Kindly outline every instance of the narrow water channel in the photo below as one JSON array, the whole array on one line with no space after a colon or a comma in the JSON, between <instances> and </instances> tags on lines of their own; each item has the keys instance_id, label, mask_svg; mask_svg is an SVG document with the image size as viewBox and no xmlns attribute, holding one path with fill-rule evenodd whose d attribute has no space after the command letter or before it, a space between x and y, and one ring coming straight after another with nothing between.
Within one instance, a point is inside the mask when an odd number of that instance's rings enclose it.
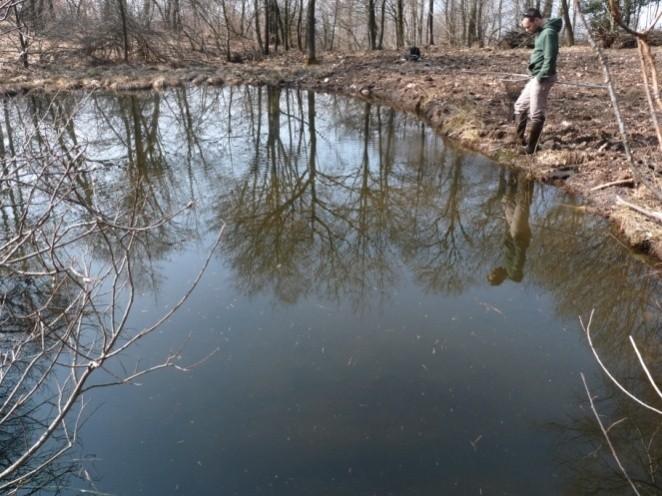
<instances>
[{"instance_id":1,"label":"narrow water channel","mask_svg":"<svg viewBox=\"0 0 662 496\"><path fill-rule=\"evenodd\" d=\"M139 243L134 274L139 291L130 323L135 331L156 319L185 292L223 225L222 239L202 280L182 309L155 333L121 356L124 369L157 362L175 350L182 367L207 358L187 372L166 369L140 379L140 384L91 391L74 454L76 469L56 483L69 495L83 490L115 495L377 495L628 494L629 485L617 469L592 412L579 373L584 372L606 425L625 418L609 432L631 477L639 482L643 494L661 494L662 418L640 408L610 386L592 354L577 318L594 311L592 326L597 349L613 371L634 390L655 401L628 345L632 334L647 357L660 357L662 284L651 265L622 246L602 220L584 213L581 201L450 145L412 117L360 101L293 90L245 87L230 89L177 89L160 94L63 96L50 101L36 97L5 101L5 114L26 126L13 140L36 140L29 115L46 115L39 125L53 130L41 140L85 143L83 160L98 165L83 191L135 213L147 224L193 201L195 206L154 230ZM100 260L110 256L97 246L79 247ZM650 359L652 373L662 380L661 360Z\"/></svg>"}]
</instances>

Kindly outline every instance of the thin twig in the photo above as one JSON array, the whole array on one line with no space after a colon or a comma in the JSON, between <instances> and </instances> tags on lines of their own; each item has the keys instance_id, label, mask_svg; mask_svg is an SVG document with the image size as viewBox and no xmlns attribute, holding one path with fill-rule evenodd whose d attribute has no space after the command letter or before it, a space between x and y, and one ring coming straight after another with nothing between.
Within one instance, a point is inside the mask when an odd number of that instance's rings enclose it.
<instances>
[{"instance_id":1,"label":"thin twig","mask_svg":"<svg viewBox=\"0 0 662 496\"><path fill-rule=\"evenodd\" d=\"M617 452L610 439L607 431L604 426L596 409L583 372L580 375L586 391L589 400L590 406L593 412L599 426L612 453L612 455L622 473L630 485L634 493L638 496L640 496L640 494L632 480L630 478L625 468L622 464L618 456Z\"/></svg>"},{"instance_id":2,"label":"thin twig","mask_svg":"<svg viewBox=\"0 0 662 496\"><path fill-rule=\"evenodd\" d=\"M529 75L529 74L513 73L490 71L482 71L460 70L461 73L481 75L502 75L508 77L513 77L518 78L513 81L511 80L501 79L506 82L519 82L530 79L534 76ZM558 80L554 83L557 84L578 87L583 87L597 89L607 89L607 85L596 83L581 83L572 81Z\"/></svg>"},{"instance_id":3,"label":"thin twig","mask_svg":"<svg viewBox=\"0 0 662 496\"><path fill-rule=\"evenodd\" d=\"M657 385L650 372L644 361L642 356L633 338L630 334L629 339L634 350L636 354L640 364L653 388L659 397L662 399L662 392Z\"/></svg>"},{"instance_id":4,"label":"thin twig","mask_svg":"<svg viewBox=\"0 0 662 496\"><path fill-rule=\"evenodd\" d=\"M635 204L629 202L617 195L616 200L618 205L626 206L631 209L636 211L641 214L647 217L660 223L662 223L662 212L658 212L649 210Z\"/></svg>"},{"instance_id":5,"label":"thin twig","mask_svg":"<svg viewBox=\"0 0 662 496\"><path fill-rule=\"evenodd\" d=\"M662 192L655 182L655 180L648 177L635 162L634 158L631 151L628 135L620 109L619 101L613 83L609 66L603 52L596 43L591 31L591 29L584 15L581 5L580 0L574 0L575 6L580 19L586 30L589 42L595 53L602 68L612 105L613 112L616 120L627 160L633 175L637 180L643 184L655 195L658 200L662 201Z\"/></svg>"},{"instance_id":6,"label":"thin twig","mask_svg":"<svg viewBox=\"0 0 662 496\"><path fill-rule=\"evenodd\" d=\"M614 186L630 184L634 184L634 180L632 178L628 178L628 179L619 180L601 184L590 189L590 191L597 191L608 188Z\"/></svg>"},{"instance_id":7,"label":"thin twig","mask_svg":"<svg viewBox=\"0 0 662 496\"><path fill-rule=\"evenodd\" d=\"M658 414L662 415L662 410L648 404L640 399L629 391L623 386L621 384L606 367L602 361L593 344L591 336L591 326L594 313L594 310L592 310L587 324L585 325L582 318L579 316L580 323L585 333L586 333L589 345L596 359L596 360L607 376L619 389L634 401L644 407Z\"/></svg>"}]
</instances>

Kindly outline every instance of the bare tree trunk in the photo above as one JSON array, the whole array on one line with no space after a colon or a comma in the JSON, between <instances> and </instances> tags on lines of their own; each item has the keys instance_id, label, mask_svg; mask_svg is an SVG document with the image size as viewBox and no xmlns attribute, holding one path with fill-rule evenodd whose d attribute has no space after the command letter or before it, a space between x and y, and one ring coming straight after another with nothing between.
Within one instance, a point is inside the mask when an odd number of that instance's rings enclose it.
<instances>
[{"instance_id":1,"label":"bare tree trunk","mask_svg":"<svg viewBox=\"0 0 662 496\"><path fill-rule=\"evenodd\" d=\"M434 45L434 34L433 30L434 10L434 0L429 0L428 19L428 45Z\"/></svg>"},{"instance_id":2,"label":"bare tree trunk","mask_svg":"<svg viewBox=\"0 0 662 496\"><path fill-rule=\"evenodd\" d=\"M637 38L637 42L640 58L641 70L650 113L658 140L658 147L662 153L662 133L657 115L657 111L662 109L662 102L657 85L657 73L649 44L641 38ZM653 69L649 72L649 66Z\"/></svg>"},{"instance_id":3,"label":"bare tree trunk","mask_svg":"<svg viewBox=\"0 0 662 496\"><path fill-rule=\"evenodd\" d=\"M317 62L315 50L315 0L308 0L307 21L307 50L308 54L307 59L307 64L316 64Z\"/></svg>"},{"instance_id":4,"label":"bare tree trunk","mask_svg":"<svg viewBox=\"0 0 662 496\"><path fill-rule=\"evenodd\" d=\"M477 40L478 18L477 20L478 12L477 0L470 0L471 2L467 26L466 31L466 41L467 47L471 47Z\"/></svg>"},{"instance_id":5,"label":"bare tree trunk","mask_svg":"<svg viewBox=\"0 0 662 496\"><path fill-rule=\"evenodd\" d=\"M172 24L173 28L176 32L180 32L182 27L181 12L181 6L179 0L174 0L172 10ZM120 8L123 9L123 15L125 18L126 12L126 6L124 5ZM125 0L117 0L120 1L125 2Z\"/></svg>"},{"instance_id":6,"label":"bare tree trunk","mask_svg":"<svg viewBox=\"0 0 662 496\"><path fill-rule=\"evenodd\" d=\"M285 1L284 11L285 11L283 24L284 26L283 38L285 50L289 50L291 45L290 34L291 31L290 26L291 22L290 21L290 0Z\"/></svg>"},{"instance_id":7,"label":"bare tree trunk","mask_svg":"<svg viewBox=\"0 0 662 496\"><path fill-rule=\"evenodd\" d=\"M383 44L384 38L385 20L386 0L382 0L380 19L380 33L378 45L378 50L382 50L384 46Z\"/></svg>"},{"instance_id":8,"label":"bare tree trunk","mask_svg":"<svg viewBox=\"0 0 662 496\"><path fill-rule=\"evenodd\" d=\"M498 40L501 36L502 26L503 1L504 0L499 0L497 17L498 21L498 25L497 38Z\"/></svg>"},{"instance_id":9,"label":"bare tree trunk","mask_svg":"<svg viewBox=\"0 0 662 496\"><path fill-rule=\"evenodd\" d=\"M467 6L466 4L467 0L460 0L460 11L462 23L462 43L467 44L468 37L467 20Z\"/></svg>"},{"instance_id":10,"label":"bare tree trunk","mask_svg":"<svg viewBox=\"0 0 662 496\"><path fill-rule=\"evenodd\" d=\"M377 27L376 25L375 6L375 0L369 0L368 5L368 34L369 48L374 51L377 47L377 35L376 31Z\"/></svg>"},{"instance_id":11,"label":"bare tree trunk","mask_svg":"<svg viewBox=\"0 0 662 496\"><path fill-rule=\"evenodd\" d=\"M25 34L26 26L21 17L18 11L18 6L14 4L14 12L16 21L16 25L18 30L19 36L19 40L21 52L20 53L19 58L24 67L27 68L29 64L28 61L28 40Z\"/></svg>"},{"instance_id":12,"label":"bare tree trunk","mask_svg":"<svg viewBox=\"0 0 662 496\"><path fill-rule=\"evenodd\" d=\"M302 33L303 29L303 20L302 22L303 14L303 0L300 0L299 3L298 13L297 28L297 46L299 50L303 50L303 37Z\"/></svg>"},{"instance_id":13,"label":"bare tree trunk","mask_svg":"<svg viewBox=\"0 0 662 496\"><path fill-rule=\"evenodd\" d=\"M259 49L263 54L265 49L262 41L261 34L261 28L259 18L259 0L254 0L255 18L255 23L256 37Z\"/></svg>"},{"instance_id":14,"label":"bare tree trunk","mask_svg":"<svg viewBox=\"0 0 662 496\"><path fill-rule=\"evenodd\" d=\"M484 27L483 16L484 0L477 0L478 4L477 21L476 20L477 31L476 35L480 48L484 47L484 35L485 31Z\"/></svg>"},{"instance_id":15,"label":"bare tree trunk","mask_svg":"<svg viewBox=\"0 0 662 496\"><path fill-rule=\"evenodd\" d=\"M543 6L542 14L544 18L548 18L551 16L553 7L553 0L545 0L545 2Z\"/></svg>"},{"instance_id":16,"label":"bare tree trunk","mask_svg":"<svg viewBox=\"0 0 662 496\"><path fill-rule=\"evenodd\" d=\"M315 210L317 203L317 193L316 189L317 169L316 165L317 153L317 138L315 120L315 93L312 91L308 91L307 95L308 103L308 120L309 142L309 152L308 169L310 181L311 193L311 225L314 225L316 218ZM313 232L311 229L311 236Z\"/></svg>"},{"instance_id":17,"label":"bare tree trunk","mask_svg":"<svg viewBox=\"0 0 662 496\"><path fill-rule=\"evenodd\" d=\"M479 13L478 12L479 20L479 30L480 46L483 47L485 46L485 34L487 22L485 18L485 14L486 0L480 0Z\"/></svg>"},{"instance_id":18,"label":"bare tree trunk","mask_svg":"<svg viewBox=\"0 0 662 496\"><path fill-rule=\"evenodd\" d=\"M631 27L632 13L632 0L625 0L623 4L623 20L624 24L628 27Z\"/></svg>"},{"instance_id":19,"label":"bare tree trunk","mask_svg":"<svg viewBox=\"0 0 662 496\"><path fill-rule=\"evenodd\" d=\"M404 37L404 9L403 0L397 0L396 28L396 48L402 48L405 42Z\"/></svg>"},{"instance_id":20,"label":"bare tree trunk","mask_svg":"<svg viewBox=\"0 0 662 496\"><path fill-rule=\"evenodd\" d=\"M246 0L242 0L241 3L240 25L239 27L240 29L240 36L244 37L245 33L245 24L246 4Z\"/></svg>"},{"instance_id":21,"label":"bare tree trunk","mask_svg":"<svg viewBox=\"0 0 662 496\"><path fill-rule=\"evenodd\" d=\"M452 47L454 44L454 25L453 18L452 14L455 0L446 0L444 7L444 15L446 31L448 35L449 43Z\"/></svg>"},{"instance_id":22,"label":"bare tree trunk","mask_svg":"<svg viewBox=\"0 0 662 496\"><path fill-rule=\"evenodd\" d=\"M228 18L226 1L222 0L221 3L223 16L224 16L226 36L226 59L228 62L231 60L230 39L231 30L229 16Z\"/></svg>"},{"instance_id":23,"label":"bare tree trunk","mask_svg":"<svg viewBox=\"0 0 662 496\"><path fill-rule=\"evenodd\" d=\"M276 53L281 42L286 43L283 39L285 36L285 31L283 22L279 6L277 0L272 0L273 16L273 30L275 38L275 49Z\"/></svg>"},{"instance_id":24,"label":"bare tree trunk","mask_svg":"<svg viewBox=\"0 0 662 496\"><path fill-rule=\"evenodd\" d=\"M270 25L271 21L270 14L270 0L264 0L265 11L265 15L264 48L264 54L269 56L270 36Z\"/></svg>"},{"instance_id":25,"label":"bare tree trunk","mask_svg":"<svg viewBox=\"0 0 662 496\"><path fill-rule=\"evenodd\" d=\"M418 16L417 7L417 0L409 1L410 7L410 14L409 31L405 39L407 40L406 44L413 45L417 45L417 33L418 27L417 20Z\"/></svg>"},{"instance_id":26,"label":"bare tree trunk","mask_svg":"<svg viewBox=\"0 0 662 496\"><path fill-rule=\"evenodd\" d=\"M562 6L564 22L564 27L566 34L567 38L567 42L569 46L574 46L574 35L573 28L570 17L569 12L568 4L568 0L562 0Z\"/></svg>"},{"instance_id":27,"label":"bare tree trunk","mask_svg":"<svg viewBox=\"0 0 662 496\"><path fill-rule=\"evenodd\" d=\"M121 20L122 24L123 46L124 54L124 62L128 62L129 45L128 36L127 20L125 8L124 0L118 0L119 7Z\"/></svg>"},{"instance_id":28,"label":"bare tree trunk","mask_svg":"<svg viewBox=\"0 0 662 496\"><path fill-rule=\"evenodd\" d=\"M419 12L418 29L418 44L421 45L424 43L424 37L423 35L425 23L424 21L425 17L424 15L425 7L425 0L421 0L420 8Z\"/></svg>"},{"instance_id":29,"label":"bare tree trunk","mask_svg":"<svg viewBox=\"0 0 662 496\"><path fill-rule=\"evenodd\" d=\"M334 14L331 32L330 50L334 50L335 35L337 23L338 15L339 4L339 0L335 0L334 10Z\"/></svg>"},{"instance_id":30,"label":"bare tree trunk","mask_svg":"<svg viewBox=\"0 0 662 496\"><path fill-rule=\"evenodd\" d=\"M144 25L149 28L151 23L151 14L152 0L143 0L142 15L142 17L144 21Z\"/></svg>"}]
</instances>

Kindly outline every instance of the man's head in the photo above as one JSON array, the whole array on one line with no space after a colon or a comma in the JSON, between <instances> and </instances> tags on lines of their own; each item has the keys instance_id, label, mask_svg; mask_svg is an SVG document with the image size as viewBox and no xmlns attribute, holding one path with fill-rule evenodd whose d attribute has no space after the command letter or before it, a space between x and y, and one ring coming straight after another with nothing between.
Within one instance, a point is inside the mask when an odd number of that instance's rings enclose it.
<instances>
[{"instance_id":1,"label":"man's head","mask_svg":"<svg viewBox=\"0 0 662 496\"><path fill-rule=\"evenodd\" d=\"M539 10L535 8L530 8L522 14L522 20L521 24L522 28L524 28L526 32L532 34L537 32L543 25L545 23Z\"/></svg>"}]
</instances>

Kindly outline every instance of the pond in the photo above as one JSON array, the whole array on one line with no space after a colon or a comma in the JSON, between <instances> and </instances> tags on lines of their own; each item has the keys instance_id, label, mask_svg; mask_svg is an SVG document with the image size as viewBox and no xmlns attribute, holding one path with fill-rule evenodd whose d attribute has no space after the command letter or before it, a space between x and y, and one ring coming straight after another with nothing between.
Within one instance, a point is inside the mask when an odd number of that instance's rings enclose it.
<instances>
[{"instance_id":1,"label":"pond","mask_svg":"<svg viewBox=\"0 0 662 496\"><path fill-rule=\"evenodd\" d=\"M132 254L135 300L127 326L135 333L160 318L188 291L220 232L220 240L199 283L182 307L154 333L130 346L104 372L120 377L159 363L172 354L180 370L170 367L135 379L136 384L89 391L75 446L67 455L76 466L42 484L40 492L166 495L270 495L627 494L630 486L616 466L590 405L579 372L583 372L606 426L622 419L609 431L623 463L643 494L661 494L662 418L638 406L611 385L596 362L578 318L593 314L591 327L598 354L629 388L655 401L627 338L633 335L657 378L662 376L659 360L662 284L652 265L623 246L602 220L586 213L581 201L449 144L414 118L370 103L285 88L187 89L119 96L93 94L4 100L3 146L34 150L47 144L64 152L76 144L75 162L90 167L76 187L80 200L110 206L152 228L137 235ZM114 257L99 243L83 239L70 250L88 255L91 268ZM12 231L10 207L3 203L4 231Z\"/></svg>"}]
</instances>

